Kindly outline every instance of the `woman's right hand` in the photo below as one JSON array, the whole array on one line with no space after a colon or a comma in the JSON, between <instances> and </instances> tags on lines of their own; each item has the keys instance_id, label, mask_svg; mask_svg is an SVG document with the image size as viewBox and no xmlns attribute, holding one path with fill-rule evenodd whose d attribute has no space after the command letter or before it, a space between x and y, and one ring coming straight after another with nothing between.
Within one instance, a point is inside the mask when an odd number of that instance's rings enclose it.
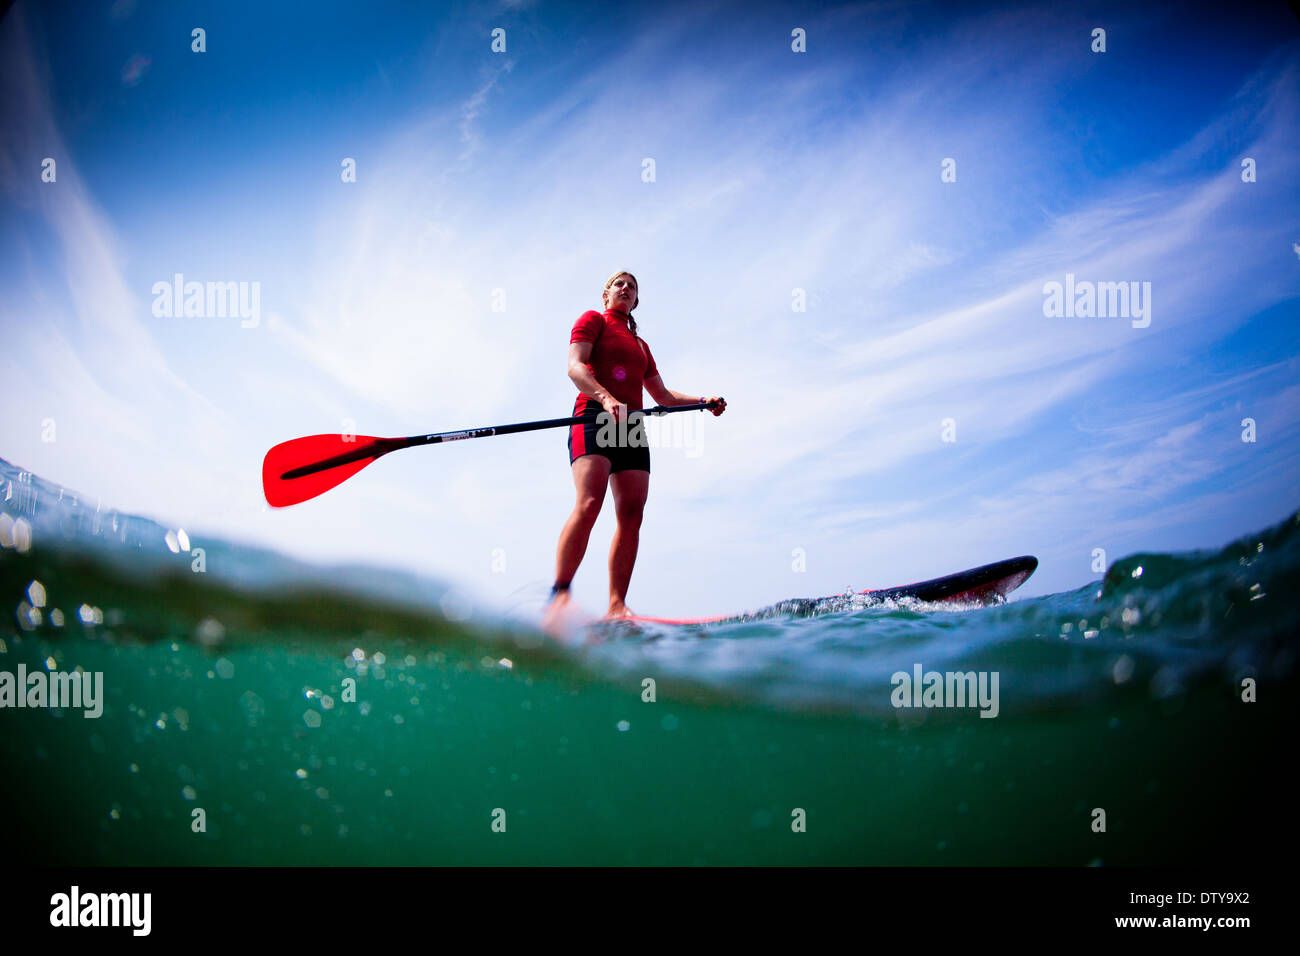
<instances>
[{"instance_id":1,"label":"woman's right hand","mask_svg":"<svg viewBox=\"0 0 1300 956\"><path fill-rule=\"evenodd\" d=\"M620 402L606 391L600 399L603 409L610 414L615 422L619 421L626 417L626 405Z\"/></svg>"}]
</instances>

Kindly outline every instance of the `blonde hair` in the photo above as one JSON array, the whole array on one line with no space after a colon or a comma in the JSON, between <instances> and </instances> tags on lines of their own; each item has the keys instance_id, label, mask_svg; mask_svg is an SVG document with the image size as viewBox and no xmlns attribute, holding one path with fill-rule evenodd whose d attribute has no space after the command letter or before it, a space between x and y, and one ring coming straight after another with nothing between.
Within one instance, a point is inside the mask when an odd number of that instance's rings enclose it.
<instances>
[{"instance_id":1,"label":"blonde hair","mask_svg":"<svg viewBox=\"0 0 1300 956\"><path fill-rule=\"evenodd\" d=\"M610 289L614 281L621 276L628 276L637 285L637 295L632 307L634 310L639 304L639 282L633 274L625 270L620 270L612 274L605 282L603 292L607 293ZM629 314L629 319L630 331L637 338L637 324L635 319ZM609 307L607 301L605 306Z\"/></svg>"}]
</instances>

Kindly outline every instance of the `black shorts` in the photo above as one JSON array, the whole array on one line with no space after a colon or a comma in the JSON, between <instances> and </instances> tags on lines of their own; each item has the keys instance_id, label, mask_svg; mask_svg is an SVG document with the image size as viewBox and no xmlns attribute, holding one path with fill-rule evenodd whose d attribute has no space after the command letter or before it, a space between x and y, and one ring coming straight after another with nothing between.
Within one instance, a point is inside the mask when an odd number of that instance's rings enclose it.
<instances>
[{"instance_id":1,"label":"black shorts","mask_svg":"<svg viewBox=\"0 0 1300 956\"><path fill-rule=\"evenodd\" d=\"M611 474L629 470L650 471L650 452L643 429L633 428L636 419L645 417L634 412L627 423L602 424L598 422L570 426L568 440L570 463L585 455L597 455L607 458L611 464ZM585 408L577 410L578 416L603 412L603 407L599 403L589 399Z\"/></svg>"}]
</instances>

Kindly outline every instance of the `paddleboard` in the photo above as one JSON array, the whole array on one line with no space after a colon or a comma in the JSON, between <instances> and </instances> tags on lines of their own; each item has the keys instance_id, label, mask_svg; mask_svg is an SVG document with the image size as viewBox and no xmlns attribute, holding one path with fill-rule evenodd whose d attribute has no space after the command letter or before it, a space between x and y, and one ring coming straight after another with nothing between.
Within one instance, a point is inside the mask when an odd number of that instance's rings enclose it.
<instances>
[{"instance_id":1,"label":"paddleboard","mask_svg":"<svg viewBox=\"0 0 1300 956\"><path fill-rule=\"evenodd\" d=\"M864 590L856 593L867 596L872 603L908 599L932 603L965 604L994 604L1002 601L1034 572L1038 564L1035 556L1020 556L937 578L896 587ZM600 619L611 622L641 622L668 625L698 625L746 620L783 615L801 616L811 613L819 606L846 596L835 595L822 598L793 599L747 613L688 619L639 616Z\"/></svg>"}]
</instances>

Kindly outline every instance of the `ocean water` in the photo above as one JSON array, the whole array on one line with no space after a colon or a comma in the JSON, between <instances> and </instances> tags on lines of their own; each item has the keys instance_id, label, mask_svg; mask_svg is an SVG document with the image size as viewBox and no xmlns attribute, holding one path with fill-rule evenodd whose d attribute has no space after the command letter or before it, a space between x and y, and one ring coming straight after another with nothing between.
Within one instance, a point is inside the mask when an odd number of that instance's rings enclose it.
<instances>
[{"instance_id":1,"label":"ocean water","mask_svg":"<svg viewBox=\"0 0 1300 956\"><path fill-rule=\"evenodd\" d=\"M544 638L528 620L476 613L435 582L376 568L320 568L232 542L204 542L208 572L195 574L185 538L144 518L120 514L0 460L0 671L102 673L101 716L74 706L0 708L0 833L10 861L76 865L461 864L723 864L1084 865L1264 863L1295 842L1289 766L1294 761L1300 515L1215 551L1129 555L1080 589L981 609L830 601L807 612L694 628L609 625L583 630L564 642ZM972 672L986 678L986 706L899 707L897 673Z\"/></svg>"}]
</instances>

